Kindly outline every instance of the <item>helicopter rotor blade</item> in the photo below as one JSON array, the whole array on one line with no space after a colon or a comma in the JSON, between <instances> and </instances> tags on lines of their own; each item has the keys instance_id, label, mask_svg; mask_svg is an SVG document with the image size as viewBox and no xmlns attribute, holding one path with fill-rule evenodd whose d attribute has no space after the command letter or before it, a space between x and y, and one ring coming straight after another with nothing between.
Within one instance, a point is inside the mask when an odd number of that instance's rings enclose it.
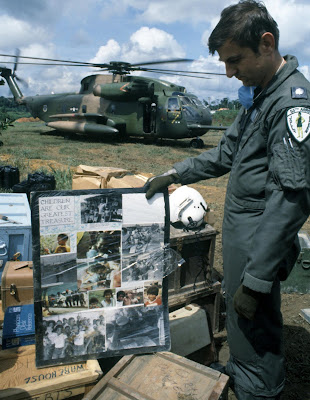
<instances>
[{"instance_id":1,"label":"helicopter rotor blade","mask_svg":"<svg viewBox=\"0 0 310 400\"><path fill-rule=\"evenodd\" d=\"M96 64L74 64L56 63L49 63L31 62L19 62L18 64L24 65L28 65L51 66L71 66L88 67L96 67ZM15 62L7 61L1 61L4 62L7 64L15 64Z\"/></svg>"},{"instance_id":2,"label":"helicopter rotor blade","mask_svg":"<svg viewBox=\"0 0 310 400\"><path fill-rule=\"evenodd\" d=\"M133 71L141 71L172 75L176 75L201 78L203 77L197 75L220 75L225 76L225 73L219 73L202 71L200 72L196 71L174 70L160 68L144 67L145 66L150 65L186 62L192 62L192 59L180 59L158 60L133 64L126 62L111 61L110 63L95 63L75 61L36 57L25 56L21 56L18 49L15 55L4 54L0 54L0 57L15 57L16 61L8 61L7 64L14 64L14 70L13 74L14 76L18 64L29 65L52 66L64 66L87 67L100 68L101 71L109 71L115 74L125 75ZM37 60L36 62L26 61L19 62L20 57L22 59ZM51 61L49 62L39 62L41 61Z\"/></svg>"},{"instance_id":3,"label":"helicopter rotor blade","mask_svg":"<svg viewBox=\"0 0 310 400\"><path fill-rule=\"evenodd\" d=\"M13 70L12 74L13 72L13 76L17 76L15 75L17 68L18 64L20 55L20 49L17 48L16 50L15 57L15 61Z\"/></svg>"},{"instance_id":4,"label":"helicopter rotor blade","mask_svg":"<svg viewBox=\"0 0 310 400\"><path fill-rule=\"evenodd\" d=\"M161 73L160 71L161 74L168 75L178 76L185 77L183 76L188 77L189 77L205 79L211 79L213 78L203 76L191 75L190 76L191 71L190 70L188 74L180 74L173 72L171 73L167 71L162 71ZM153 72L148 70L147 70L146 72ZM160 72L157 72L155 73L159 73Z\"/></svg>"},{"instance_id":5,"label":"helicopter rotor blade","mask_svg":"<svg viewBox=\"0 0 310 400\"><path fill-rule=\"evenodd\" d=\"M151 65L162 64L171 63L188 62L192 62L195 60L191 59L171 59L169 60L160 60L156 61L146 62L131 64L130 65L134 67L137 66Z\"/></svg>"},{"instance_id":6,"label":"helicopter rotor blade","mask_svg":"<svg viewBox=\"0 0 310 400\"><path fill-rule=\"evenodd\" d=\"M78 64L82 66L87 65L94 67L95 66L96 66L100 68L107 68L111 67L111 63L94 63L77 61L46 58L36 57L24 56L20 56L19 54L19 58L45 61L62 62L60 63ZM191 62L195 60L189 59L170 59L168 60L157 60L148 62L136 63L132 64L127 62L129 69L132 65L133 67L147 65L152 65L169 63L186 62ZM16 57L16 55L2 54L0 54L0 56L5 57Z\"/></svg>"},{"instance_id":7,"label":"helicopter rotor blade","mask_svg":"<svg viewBox=\"0 0 310 400\"><path fill-rule=\"evenodd\" d=\"M14 65L12 73L12 75L17 81L21 82L24 86L28 88L28 84L24 79L20 78L16 75L17 68L19 64L20 53L20 49L18 48L17 47L15 54L15 58Z\"/></svg>"},{"instance_id":8,"label":"helicopter rotor blade","mask_svg":"<svg viewBox=\"0 0 310 400\"><path fill-rule=\"evenodd\" d=\"M140 69L143 70L151 72L156 72L161 73L166 71L180 73L189 73L194 74L209 75L213 75L226 76L226 74L225 73L207 72L190 71L178 70L172 70L158 69L149 68L145 69Z\"/></svg>"},{"instance_id":9,"label":"helicopter rotor blade","mask_svg":"<svg viewBox=\"0 0 310 400\"><path fill-rule=\"evenodd\" d=\"M66 60L57 59L47 58L36 57L26 56L19 56L19 58L28 59L38 60L45 61L49 61L65 63L78 64L88 65L93 66L94 64L92 63L76 61ZM0 54L0 56L5 57L17 57L14 55L4 54ZM55 64L51 64L49 65L53 65ZM40 63L39 65L41 65Z\"/></svg>"}]
</instances>

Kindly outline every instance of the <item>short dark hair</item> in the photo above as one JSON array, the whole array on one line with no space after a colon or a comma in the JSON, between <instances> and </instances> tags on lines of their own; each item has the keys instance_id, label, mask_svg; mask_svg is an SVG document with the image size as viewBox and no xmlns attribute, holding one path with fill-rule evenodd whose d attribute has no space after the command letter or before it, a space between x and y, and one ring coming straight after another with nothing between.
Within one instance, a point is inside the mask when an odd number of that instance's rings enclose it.
<instances>
[{"instance_id":1,"label":"short dark hair","mask_svg":"<svg viewBox=\"0 0 310 400\"><path fill-rule=\"evenodd\" d=\"M127 294L123 291L118 291L117 294L117 298L119 298L121 296L125 297L126 295Z\"/></svg>"},{"instance_id":2,"label":"short dark hair","mask_svg":"<svg viewBox=\"0 0 310 400\"><path fill-rule=\"evenodd\" d=\"M208 42L209 51L212 55L229 39L242 47L248 47L252 49L254 53L258 53L258 49L261 37L266 32L272 33L275 39L275 49L278 50L279 38L279 31L277 23L271 16L263 3L259 1L251 0L242 0L235 4L227 7L222 11L220 20L210 35Z\"/></svg>"},{"instance_id":3,"label":"short dark hair","mask_svg":"<svg viewBox=\"0 0 310 400\"><path fill-rule=\"evenodd\" d=\"M155 296L157 296L159 292L159 288L156 286L150 286L147 290L147 294L157 295Z\"/></svg>"},{"instance_id":4,"label":"short dark hair","mask_svg":"<svg viewBox=\"0 0 310 400\"><path fill-rule=\"evenodd\" d=\"M63 233L60 233L57 237L57 239L62 240L68 240L68 235Z\"/></svg>"}]
</instances>

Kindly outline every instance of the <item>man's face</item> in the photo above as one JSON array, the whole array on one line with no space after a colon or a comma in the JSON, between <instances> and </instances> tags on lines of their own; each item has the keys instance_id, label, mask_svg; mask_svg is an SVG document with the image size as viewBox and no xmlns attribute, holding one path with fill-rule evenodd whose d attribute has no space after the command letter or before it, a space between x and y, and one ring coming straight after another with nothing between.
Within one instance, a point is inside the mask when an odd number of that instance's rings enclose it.
<instances>
[{"instance_id":1,"label":"man's face","mask_svg":"<svg viewBox=\"0 0 310 400\"><path fill-rule=\"evenodd\" d=\"M247 47L241 47L234 42L227 40L224 45L219 48L218 53L221 61L225 63L227 78L235 77L241 81L244 86L256 86L265 87L269 81L271 71L268 57L263 54L265 53L254 53L253 50Z\"/></svg>"}]
</instances>

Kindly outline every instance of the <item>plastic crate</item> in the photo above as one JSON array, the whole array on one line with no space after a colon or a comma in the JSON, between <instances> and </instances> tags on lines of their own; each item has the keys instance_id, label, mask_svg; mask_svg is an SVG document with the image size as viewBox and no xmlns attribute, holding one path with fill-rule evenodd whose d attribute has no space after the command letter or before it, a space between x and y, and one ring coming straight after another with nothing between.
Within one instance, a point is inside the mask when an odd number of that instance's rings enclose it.
<instances>
[{"instance_id":1,"label":"plastic crate","mask_svg":"<svg viewBox=\"0 0 310 400\"><path fill-rule=\"evenodd\" d=\"M1 284L1 278L5 263L13 259L15 255L19 261L32 261L32 247L31 224L31 213L27 195L23 193L0 193L0 213L1 217L0 222L0 286ZM2 216L8 217L8 221L4 220Z\"/></svg>"}]
</instances>

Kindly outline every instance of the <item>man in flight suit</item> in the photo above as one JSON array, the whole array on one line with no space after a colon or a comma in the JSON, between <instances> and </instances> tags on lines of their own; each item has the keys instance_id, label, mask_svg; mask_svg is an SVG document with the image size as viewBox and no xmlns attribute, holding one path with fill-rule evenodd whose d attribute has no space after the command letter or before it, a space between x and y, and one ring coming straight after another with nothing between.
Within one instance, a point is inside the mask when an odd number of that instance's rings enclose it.
<instances>
[{"instance_id":1,"label":"man in flight suit","mask_svg":"<svg viewBox=\"0 0 310 400\"><path fill-rule=\"evenodd\" d=\"M279 399L284 386L284 362L282 342L282 317L280 309L280 280L286 279L294 264L300 250L297 234L310 214L310 84L297 69L298 61L293 55L282 57L278 51L279 31L276 23L262 4L253 0L245 0L224 9L219 22L211 34L208 45L211 54L218 53L221 61L225 63L228 78L235 77L243 83L242 94L254 92L254 97L247 99L234 122L227 130L216 148L175 164L173 169L155 178L148 183L146 197L151 198L156 192L173 183L190 184L203 179L218 177L230 172L226 196L223 225L223 261L227 316L227 336L230 349L230 357L225 370L231 378L236 396L239 400L260 399ZM305 120L302 124L303 137L297 136L300 129L296 122L299 115Z\"/></svg>"}]
</instances>

